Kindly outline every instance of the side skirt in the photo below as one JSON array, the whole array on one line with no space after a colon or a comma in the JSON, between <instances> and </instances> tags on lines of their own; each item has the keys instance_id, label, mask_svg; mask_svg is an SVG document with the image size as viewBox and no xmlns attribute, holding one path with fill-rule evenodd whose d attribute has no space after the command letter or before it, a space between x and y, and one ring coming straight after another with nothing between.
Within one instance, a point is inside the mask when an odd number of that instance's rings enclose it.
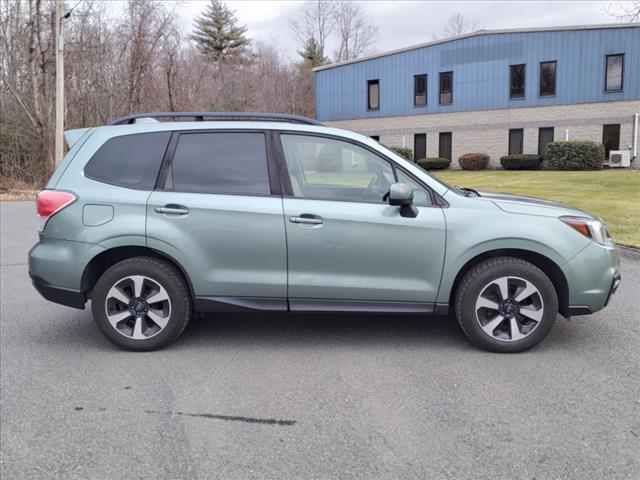
<instances>
[{"instance_id":1,"label":"side skirt","mask_svg":"<svg viewBox=\"0 0 640 480\"><path fill-rule=\"evenodd\" d=\"M244 312L261 311L324 312L365 313L394 313L436 315L447 315L449 311L449 304L426 302L405 302L383 301L353 300L317 299L292 298L288 300L284 298L250 297L236 297L208 296L206 297L196 297L194 307L197 312L207 313L220 312Z\"/></svg>"}]
</instances>

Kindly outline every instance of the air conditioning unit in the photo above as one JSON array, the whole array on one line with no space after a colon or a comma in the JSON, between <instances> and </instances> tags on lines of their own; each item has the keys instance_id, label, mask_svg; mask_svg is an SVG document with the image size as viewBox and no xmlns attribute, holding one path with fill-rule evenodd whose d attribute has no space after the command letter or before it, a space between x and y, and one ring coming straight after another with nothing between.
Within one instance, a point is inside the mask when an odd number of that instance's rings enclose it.
<instances>
[{"instance_id":1,"label":"air conditioning unit","mask_svg":"<svg viewBox=\"0 0 640 480\"><path fill-rule=\"evenodd\" d=\"M609 167L630 167L631 153L629 150L612 150L609 154Z\"/></svg>"}]
</instances>

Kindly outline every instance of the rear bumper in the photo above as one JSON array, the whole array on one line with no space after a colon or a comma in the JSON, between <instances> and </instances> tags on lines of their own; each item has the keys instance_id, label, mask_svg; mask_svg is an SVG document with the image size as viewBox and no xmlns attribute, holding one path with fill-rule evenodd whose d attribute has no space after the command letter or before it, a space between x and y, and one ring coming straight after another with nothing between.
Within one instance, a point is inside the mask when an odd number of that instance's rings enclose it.
<instances>
[{"instance_id":1,"label":"rear bumper","mask_svg":"<svg viewBox=\"0 0 640 480\"><path fill-rule=\"evenodd\" d=\"M48 283L44 280L36 276L29 272L33 284L37 291L47 300L67 306L84 310L86 301L86 296L81 291L52 285Z\"/></svg>"}]
</instances>

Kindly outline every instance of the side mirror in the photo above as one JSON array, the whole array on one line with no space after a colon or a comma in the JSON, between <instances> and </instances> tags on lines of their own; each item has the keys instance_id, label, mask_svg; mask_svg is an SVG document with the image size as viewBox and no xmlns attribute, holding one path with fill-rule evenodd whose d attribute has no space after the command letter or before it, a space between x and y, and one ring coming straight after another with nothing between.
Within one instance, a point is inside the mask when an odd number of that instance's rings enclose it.
<instances>
[{"instance_id":1,"label":"side mirror","mask_svg":"<svg viewBox=\"0 0 640 480\"><path fill-rule=\"evenodd\" d=\"M388 196L389 196L389 204L392 206L400 206L400 215L404 217L414 218L418 215L418 211L413 202L413 189L406 184L398 182L391 184Z\"/></svg>"}]
</instances>

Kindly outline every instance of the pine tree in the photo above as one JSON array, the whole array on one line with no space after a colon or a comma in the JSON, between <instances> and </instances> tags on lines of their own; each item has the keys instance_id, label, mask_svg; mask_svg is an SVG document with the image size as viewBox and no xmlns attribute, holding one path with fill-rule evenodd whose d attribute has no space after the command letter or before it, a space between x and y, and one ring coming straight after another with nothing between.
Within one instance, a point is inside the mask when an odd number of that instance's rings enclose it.
<instances>
[{"instance_id":1,"label":"pine tree","mask_svg":"<svg viewBox=\"0 0 640 480\"><path fill-rule=\"evenodd\" d=\"M200 51L204 54L210 55L216 60L223 60L231 57L245 55L249 50L250 41L245 35L248 27L237 25L237 19L234 12L220 0L211 0L202 14L194 22L195 31L192 37Z\"/></svg>"},{"instance_id":2,"label":"pine tree","mask_svg":"<svg viewBox=\"0 0 640 480\"><path fill-rule=\"evenodd\" d=\"M304 44L302 50L298 51L298 54L303 58L304 64L313 68L327 63L327 60L324 56L322 49L316 40L311 36Z\"/></svg>"}]
</instances>

